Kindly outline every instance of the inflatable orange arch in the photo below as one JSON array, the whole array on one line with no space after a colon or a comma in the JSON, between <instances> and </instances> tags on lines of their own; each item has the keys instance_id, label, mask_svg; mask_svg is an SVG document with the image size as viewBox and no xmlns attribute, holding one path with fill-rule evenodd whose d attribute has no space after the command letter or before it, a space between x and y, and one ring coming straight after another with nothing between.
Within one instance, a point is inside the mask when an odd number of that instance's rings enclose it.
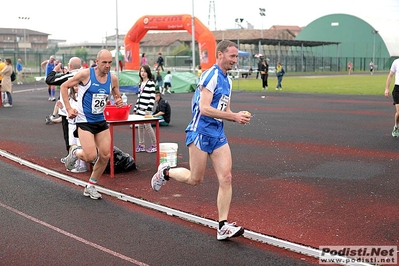
<instances>
[{"instance_id":1,"label":"inflatable orange arch","mask_svg":"<svg viewBox=\"0 0 399 266\"><path fill-rule=\"evenodd\" d=\"M180 15L155 16L149 15L141 17L127 33L124 40L125 50L125 69L130 70L139 70L141 64L140 51L140 41L146 34L150 30L187 30L192 36L192 15L182 14ZM194 17L195 32L194 36L198 43L200 58L200 64L202 69L205 70L211 67L216 61L216 41L213 34L201 21Z\"/></svg>"}]
</instances>

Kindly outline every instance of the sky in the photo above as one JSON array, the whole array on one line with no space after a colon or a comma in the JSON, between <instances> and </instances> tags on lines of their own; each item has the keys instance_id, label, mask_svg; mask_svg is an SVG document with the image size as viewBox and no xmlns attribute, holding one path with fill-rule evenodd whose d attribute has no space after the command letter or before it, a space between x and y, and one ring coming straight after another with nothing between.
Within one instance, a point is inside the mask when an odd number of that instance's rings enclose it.
<instances>
[{"instance_id":1,"label":"sky","mask_svg":"<svg viewBox=\"0 0 399 266\"><path fill-rule=\"evenodd\" d=\"M13 7L2 13L2 19L1 28L24 28L50 34L49 38L65 40L69 44L76 43L93 42L100 43L105 42L105 36L115 35L118 28L118 34L126 34L139 18L146 15L159 15L192 14L212 30L221 30L239 28L235 21L238 17L243 19L242 27L246 28L248 23L252 24L255 29L267 29L274 25L294 25L303 27L322 16L339 13L365 17L382 17L399 20L399 0L393 0L301 0L268 1L252 0L237 1L227 0L152 0L148 1L126 0L110 0L106 1L94 0L74 0L60 1L38 0L16 0ZM266 16L260 16L259 8L266 8ZM29 17L27 21L18 17Z\"/></svg>"}]
</instances>

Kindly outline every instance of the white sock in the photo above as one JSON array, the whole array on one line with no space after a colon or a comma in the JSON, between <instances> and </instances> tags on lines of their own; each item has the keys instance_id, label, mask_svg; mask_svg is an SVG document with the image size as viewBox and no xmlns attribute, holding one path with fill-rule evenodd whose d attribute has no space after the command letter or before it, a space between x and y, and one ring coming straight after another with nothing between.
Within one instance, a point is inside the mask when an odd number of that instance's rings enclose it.
<instances>
[{"instance_id":1,"label":"white sock","mask_svg":"<svg viewBox=\"0 0 399 266\"><path fill-rule=\"evenodd\" d=\"M86 162L82 160L79 159L80 163L79 162L80 167L85 168L86 168Z\"/></svg>"}]
</instances>

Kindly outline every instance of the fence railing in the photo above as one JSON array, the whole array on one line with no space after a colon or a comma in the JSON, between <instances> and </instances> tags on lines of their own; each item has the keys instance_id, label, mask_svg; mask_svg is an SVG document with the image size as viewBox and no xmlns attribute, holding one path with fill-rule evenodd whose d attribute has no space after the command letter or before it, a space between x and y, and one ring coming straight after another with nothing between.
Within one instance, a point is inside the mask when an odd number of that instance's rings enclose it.
<instances>
[{"instance_id":1,"label":"fence railing","mask_svg":"<svg viewBox=\"0 0 399 266\"><path fill-rule=\"evenodd\" d=\"M281 62L287 72L293 72L343 72L347 71L347 65L349 61L353 63L353 71L369 71L369 64L372 59L364 57L360 58L338 57L321 57L309 55L303 57L295 55L287 55L283 56L269 55L265 54L264 56L268 61L270 66L276 66L278 62ZM23 65L26 69L25 73L35 76L43 76L44 72L40 65L43 61L48 59L53 54L39 53L28 53L26 55L27 62L23 62ZM180 71L192 71L192 56L178 56L164 55L165 61L165 70ZM375 70L379 71L384 70L389 71L394 58L375 58L374 61ZM256 71L258 58L252 57L239 58L239 64L240 68L249 68L250 65ZM19 57L24 61L25 53L8 52L4 51L1 56L3 58L10 58L14 67ZM56 59L60 61L62 64L67 65L69 60L75 54L56 54ZM96 54L89 54L81 60L89 62L96 59ZM151 64L155 64L156 58L151 58ZM196 64L199 65L198 60Z\"/></svg>"}]
</instances>

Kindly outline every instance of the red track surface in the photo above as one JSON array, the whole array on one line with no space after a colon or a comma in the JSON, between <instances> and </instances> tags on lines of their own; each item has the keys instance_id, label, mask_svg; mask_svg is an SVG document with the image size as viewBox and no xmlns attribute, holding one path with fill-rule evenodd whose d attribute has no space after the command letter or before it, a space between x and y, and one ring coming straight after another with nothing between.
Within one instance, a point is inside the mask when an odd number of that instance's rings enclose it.
<instances>
[{"instance_id":1,"label":"red track surface","mask_svg":"<svg viewBox=\"0 0 399 266\"><path fill-rule=\"evenodd\" d=\"M234 92L232 110L249 110L254 116L249 125L243 126L232 123L226 123L226 132L233 154L233 200L229 219L253 231L317 248L321 245L398 245L399 237L398 148L399 140L390 136L394 111L391 102L382 97L284 94L280 92L256 93ZM54 103L46 101L46 91L15 93L13 108L1 108L0 148L32 162L86 181L90 174L69 174L59 160L66 154L62 138L61 125L44 125L44 118L52 109ZM158 193L151 190L150 180L155 170L155 154L139 153L137 157L138 170L117 175L113 180L105 173L101 179L99 185L153 202L217 221L216 197L217 193L217 181L210 165L203 184L195 188L171 180ZM190 118L189 108L191 94L167 95L172 105L172 125L161 129L161 142L175 142L179 144L178 166L188 167L188 152L184 144L184 130ZM115 146L131 154L131 148L129 128L116 129ZM129 101L134 102L136 97L130 94Z\"/></svg>"}]
</instances>

